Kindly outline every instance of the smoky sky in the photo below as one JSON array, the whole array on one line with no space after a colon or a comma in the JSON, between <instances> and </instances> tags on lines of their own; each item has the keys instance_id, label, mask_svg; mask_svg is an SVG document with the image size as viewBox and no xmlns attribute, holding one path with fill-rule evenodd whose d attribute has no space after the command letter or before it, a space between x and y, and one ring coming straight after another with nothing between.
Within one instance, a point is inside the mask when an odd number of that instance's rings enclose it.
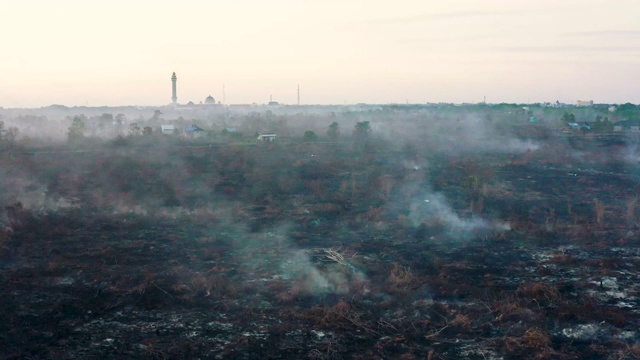
<instances>
[{"instance_id":1,"label":"smoky sky","mask_svg":"<svg viewBox=\"0 0 640 360\"><path fill-rule=\"evenodd\" d=\"M637 52L637 2L619 0L611 2L543 1L533 4L500 0L483 1L419 2L407 0L391 3L383 1L303 2L280 0L273 2L209 3L193 0L177 5L166 2L131 1L56 2L8 0L0 4L0 11L7 16L0 26L5 35L0 65L5 70L0 87L0 106L29 108L60 104L70 106L118 106L131 105L160 106L170 103L170 79L173 70L178 74L178 102L202 102L208 94L222 100L224 85L226 101L233 104L264 104L271 98L282 103L296 104L299 84L302 104L476 102L486 96L494 102L574 101L579 98L614 103L637 102L637 88L628 71L639 68Z\"/></svg>"}]
</instances>

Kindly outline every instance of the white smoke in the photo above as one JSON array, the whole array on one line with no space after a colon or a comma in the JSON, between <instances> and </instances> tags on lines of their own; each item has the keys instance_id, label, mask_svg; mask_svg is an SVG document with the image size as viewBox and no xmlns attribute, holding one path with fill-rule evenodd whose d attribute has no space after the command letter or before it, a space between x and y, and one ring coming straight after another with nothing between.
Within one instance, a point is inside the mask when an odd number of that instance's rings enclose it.
<instances>
[{"instance_id":1,"label":"white smoke","mask_svg":"<svg viewBox=\"0 0 640 360\"><path fill-rule=\"evenodd\" d=\"M416 199L411 203L409 218L415 227L422 223L443 225L446 229L449 236L456 240L467 240L481 236L496 231L506 231L510 230L510 224L502 222L491 222L485 219L475 215L465 218L461 217L451 206L443 194L434 192L425 194L425 196Z\"/></svg>"},{"instance_id":2,"label":"white smoke","mask_svg":"<svg viewBox=\"0 0 640 360\"><path fill-rule=\"evenodd\" d=\"M281 269L285 275L295 281L296 291L304 294L317 296L328 294L346 294L350 292L353 284L361 284L367 281L366 275L360 271L354 266L346 262L342 264L335 262L324 262L324 266L320 267L313 260L308 250L292 250L287 259L281 265ZM317 255L323 257L322 252Z\"/></svg>"}]
</instances>

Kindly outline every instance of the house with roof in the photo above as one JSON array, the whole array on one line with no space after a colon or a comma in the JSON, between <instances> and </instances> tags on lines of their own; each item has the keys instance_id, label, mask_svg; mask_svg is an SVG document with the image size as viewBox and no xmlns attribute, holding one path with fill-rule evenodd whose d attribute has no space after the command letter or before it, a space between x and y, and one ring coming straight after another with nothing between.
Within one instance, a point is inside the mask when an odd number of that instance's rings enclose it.
<instances>
[{"instance_id":1,"label":"house with roof","mask_svg":"<svg viewBox=\"0 0 640 360\"><path fill-rule=\"evenodd\" d=\"M276 134L274 133L260 133L257 138L257 140L265 142L272 142L276 140Z\"/></svg>"},{"instance_id":2,"label":"house with roof","mask_svg":"<svg viewBox=\"0 0 640 360\"><path fill-rule=\"evenodd\" d=\"M205 133L205 130L201 128L194 124L192 124L183 129L183 133L185 137L193 139L202 137Z\"/></svg>"},{"instance_id":3,"label":"house with roof","mask_svg":"<svg viewBox=\"0 0 640 360\"><path fill-rule=\"evenodd\" d=\"M613 129L614 132L621 132L640 133L640 120L628 119L630 120L626 120L620 121L615 123Z\"/></svg>"},{"instance_id":4,"label":"house with roof","mask_svg":"<svg viewBox=\"0 0 640 360\"><path fill-rule=\"evenodd\" d=\"M565 130L578 130L587 131L591 129L591 126L586 122L581 123L583 124L579 124L575 122L571 122L566 124Z\"/></svg>"},{"instance_id":5,"label":"house with roof","mask_svg":"<svg viewBox=\"0 0 640 360\"><path fill-rule=\"evenodd\" d=\"M173 135L176 133L176 129L174 125L161 125L161 133L165 135Z\"/></svg>"}]
</instances>

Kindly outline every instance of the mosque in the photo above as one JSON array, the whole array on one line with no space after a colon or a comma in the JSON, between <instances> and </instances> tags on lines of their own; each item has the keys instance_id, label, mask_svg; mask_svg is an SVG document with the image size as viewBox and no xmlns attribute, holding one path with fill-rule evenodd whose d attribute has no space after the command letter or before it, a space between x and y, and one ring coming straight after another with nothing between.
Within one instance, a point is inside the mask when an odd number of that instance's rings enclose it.
<instances>
[{"instance_id":1,"label":"mosque","mask_svg":"<svg viewBox=\"0 0 640 360\"><path fill-rule=\"evenodd\" d=\"M177 102L177 77L175 72L174 71L171 77L172 85L172 94L171 101L172 99L172 104L174 107L179 105ZM216 105L216 102L214 98L210 95L205 98L204 103L201 102L199 105ZM186 105L191 106L197 105L193 103L194 102L189 101Z\"/></svg>"}]
</instances>

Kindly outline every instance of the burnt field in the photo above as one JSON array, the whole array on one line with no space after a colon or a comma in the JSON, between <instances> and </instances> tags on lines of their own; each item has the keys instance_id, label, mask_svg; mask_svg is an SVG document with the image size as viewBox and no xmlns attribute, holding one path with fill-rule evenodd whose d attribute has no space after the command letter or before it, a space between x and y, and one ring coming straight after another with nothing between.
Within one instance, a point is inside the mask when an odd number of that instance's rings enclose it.
<instances>
[{"instance_id":1,"label":"burnt field","mask_svg":"<svg viewBox=\"0 0 640 360\"><path fill-rule=\"evenodd\" d=\"M640 170L634 139L549 136L529 142L518 152L491 147L480 151L441 151L424 144L393 145L374 139L355 142L198 145L175 142L165 146L105 144L82 151L59 148L35 151L23 148L2 156L4 227L0 244L0 357L4 359L102 359L210 359L640 359L639 305L640 292L640 208L637 195Z\"/></svg>"}]
</instances>

